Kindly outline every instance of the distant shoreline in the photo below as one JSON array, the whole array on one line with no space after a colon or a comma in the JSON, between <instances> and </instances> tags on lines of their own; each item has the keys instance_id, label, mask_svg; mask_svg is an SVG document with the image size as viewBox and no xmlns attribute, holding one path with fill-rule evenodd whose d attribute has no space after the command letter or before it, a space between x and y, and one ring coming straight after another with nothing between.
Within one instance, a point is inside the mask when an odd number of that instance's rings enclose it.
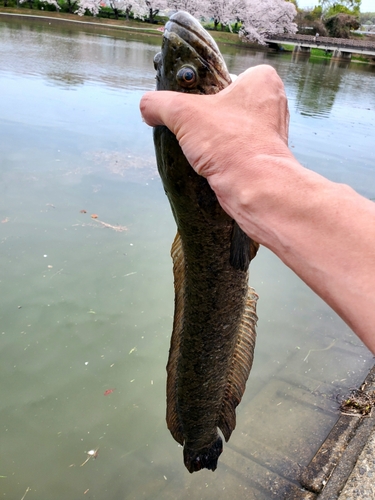
<instances>
[{"instance_id":1,"label":"distant shoreline","mask_svg":"<svg viewBox=\"0 0 375 500\"><path fill-rule=\"evenodd\" d=\"M3 18L36 19L50 23L57 24L68 23L95 28L112 29L130 33L136 33L150 36L161 37L163 32L163 25L148 25L145 22L133 20L118 20L99 17L79 16L76 14L63 13L50 11L45 11L34 9L18 9L10 7L0 7L0 20ZM244 49L249 48L261 51L266 51L270 50L268 46L263 46L256 43L244 42L240 40L237 34L220 31L209 30L209 32L216 42L222 44L236 46ZM370 59L366 60L357 60L352 58L351 62L370 64L375 64ZM328 59L328 57L323 54L313 56L319 58Z\"/></svg>"},{"instance_id":2,"label":"distant shoreline","mask_svg":"<svg viewBox=\"0 0 375 500\"><path fill-rule=\"evenodd\" d=\"M98 27L106 29L115 29L123 31L161 37L163 25L147 25L147 23L141 21L131 20L127 21L123 19L121 20L109 19L101 17L78 16L77 14L73 14L22 8L18 9L9 7L0 7L0 18L38 19L57 24L64 23L72 23L76 25L85 25L89 27ZM238 34L231 33L218 30L219 31L210 30L209 32L214 39L218 43L246 48L255 48L258 50L268 50L268 48L255 43L245 42L240 40Z\"/></svg>"},{"instance_id":3,"label":"distant shoreline","mask_svg":"<svg viewBox=\"0 0 375 500\"><path fill-rule=\"evenodd\" d=\"M51 23L72 23L82 25L87 25L97 27L101 27L113 29L119 29L125 31L144 33L160 36L162 32L160 29L148 27L137 27L126 24L126 21L120 21L109 19L93 17L88 21L88 17L65 13L56 13L49 11L45 11L26 9L26 13L23 13L18 10L14 9L0 8L0 19L4 17L24 19L37 19Z\"/></svg>"}]
</instances>

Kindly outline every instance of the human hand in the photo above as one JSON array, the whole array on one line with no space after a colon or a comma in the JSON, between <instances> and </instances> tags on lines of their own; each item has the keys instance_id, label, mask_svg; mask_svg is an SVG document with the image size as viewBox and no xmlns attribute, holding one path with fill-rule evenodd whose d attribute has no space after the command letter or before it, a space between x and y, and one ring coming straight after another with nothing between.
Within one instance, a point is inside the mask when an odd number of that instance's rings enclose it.
<instances>
[{"instance_id":1,"label":"human hand","mask_svg":"<svg viewBox=\"0 0 375 500\"><path fill-rule=\"evenodd\" d=\"M267 155L289 155L287 145L289 118L287 101L282 81L271 66L261 65L249 69L239 76L229 87L215 95L196 95L165 91L149 92L144 95L140 104L141 113L146 123L151 126L166 125L176 136L187 159L197 173L207 178L211 184L215 184L213 177L239 174L244 165L253 165L255 169L259 163L258 158Z\"/></svg>"}]
</instances>

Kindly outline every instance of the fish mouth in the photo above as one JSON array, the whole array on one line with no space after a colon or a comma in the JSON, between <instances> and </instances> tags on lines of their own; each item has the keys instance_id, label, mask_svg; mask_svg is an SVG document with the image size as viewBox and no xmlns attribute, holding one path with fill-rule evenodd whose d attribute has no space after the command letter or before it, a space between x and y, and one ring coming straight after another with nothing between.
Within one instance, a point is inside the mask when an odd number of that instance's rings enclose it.
<instances>
[{"instance_id":1,"label":"fish mouth","mask_svg":"<svg viewBox=\"0 0 375 500\"><path fill-rule=\"evenodd\" d=\"M179 11L171 16L165 27L164 35L167 39L170 33L174 33L187 43L189 43L196 52L204 58L205 54L207 50L212 51L222 62L222 57L218 47L214 40L201 25L198 20L188 13L183 11Z\"/></svg>"},{"instance_id":2,"label":"fish mouth","mask_svg":"<svg viewBox=\"0 0 375 500\"><path fill-rule=\"evenodd\" d=\"M183 46L190 54L186 61L187 65L194 60L199 61L198 66L202 64L221 82L224 87L231 83L231 79L224 60L216 43L213 39L196 19L188 13L183 11L179 11L171 16L165 27L163 36L164 42L173 47L179 53ZM156 55L154 60L155 68L160 64L160 55L158 60ZM178 58L177 64L182 62L182 58ZM185 50L184 55L188 53Z\"/></svg>"}]
</instances>

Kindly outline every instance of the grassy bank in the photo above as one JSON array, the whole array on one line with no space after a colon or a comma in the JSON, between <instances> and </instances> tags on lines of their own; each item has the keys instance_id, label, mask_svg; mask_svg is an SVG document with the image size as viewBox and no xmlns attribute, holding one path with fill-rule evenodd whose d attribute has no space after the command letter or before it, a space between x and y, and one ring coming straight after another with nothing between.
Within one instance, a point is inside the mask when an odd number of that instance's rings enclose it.
<instances>
[{"instance_id":1,"label":"grassy bank","mask_svg":"<svg viewBox=\"0 0 375 500\"><path fill-rule=\"evenodd\" d=\"M111 28L133 31L135 30L159 36L161 35L161 31L158 31L158 25L132 20L120 20L89 16L80 16L73 14L42 10L21 8L22 9L0 7L0 14L11 14L19 16L19 18L28 17L46 19L58 22L68 22L95 25Z\"/></svg>"},{"instance_id":2,"label":"grassy bank","mask_svg":"<svg viewBox=\"0 0 375 500\"><path fill-rule=\"evenodd\" d=\"M311 48L310 53L310 58L327 59L332 59L332 52L328 52L323 49L315 48ZM355 62L369 64L374 64L373 58L370 56L365 56L358 54L353 53L351 59L352 62ZM292 52L295 46L286 44L281 44L284 51Z\"/></svg>"}]
</instances>

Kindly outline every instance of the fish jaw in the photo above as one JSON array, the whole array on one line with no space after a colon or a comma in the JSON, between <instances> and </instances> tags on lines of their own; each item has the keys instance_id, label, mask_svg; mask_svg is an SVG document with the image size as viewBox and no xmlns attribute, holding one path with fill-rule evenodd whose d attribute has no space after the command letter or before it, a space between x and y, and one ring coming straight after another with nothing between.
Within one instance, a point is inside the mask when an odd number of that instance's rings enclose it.
<instances>
[{"instance_id":1,"label":"fish jaw","mask_svg":"<svg viewBox=\"0 0 375 500\"><path fill-rule=\"evenodd\" d=\"M223 445L221 437L218 435L216 440L211 446L203 448L199 450L189 448L188 444L185 444L183 452L184 459L184 463L189 472L191 473L199 471L205 468L212 471L216 471L218 459L223 450Z\"/></svg>"}]
</instances>

